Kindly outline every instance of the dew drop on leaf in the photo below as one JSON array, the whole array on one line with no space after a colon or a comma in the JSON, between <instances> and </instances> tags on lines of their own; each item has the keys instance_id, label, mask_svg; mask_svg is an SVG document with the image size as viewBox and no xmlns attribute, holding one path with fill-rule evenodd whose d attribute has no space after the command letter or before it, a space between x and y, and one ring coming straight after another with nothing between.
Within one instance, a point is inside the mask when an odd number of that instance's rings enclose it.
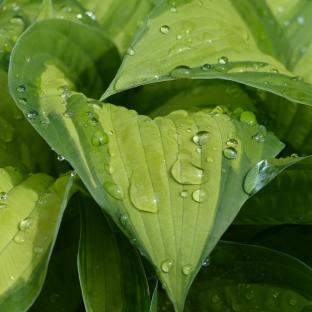
<instances>
[{"instance_id":1,"label":"dew drop on leaf","mask_svg":"<svg viewBox=\"0 0 312 312\"><path fill-rule=\"evenodd\" d=\"M18 233L14 238L14 242L18 244L22 244L25 240L24 236L20 233Z\"/></svg>"},{"instance_id":2,"label":"dew drop on leaf","mask_svg":"<svg viewBox=\"0 0 312 312\"><path fill-rule=\"evenodd\" d=\"M189 193L187 190L183 190L180 192L180 196L183 198L184 198L188 197Z\"/></svg>"},{"instance_id":3,"label":"dew drop on leaf","mask_svg":"<svg viewBox=\"0 0 312 312\"><path fill-rule=\"evenodd\" d=\"M131 56L135 55L135 52L133 48L131 47L129 47L127 51L127 55Z\"/></svg>"},{"instance_id":4,"label":"dew drop on leaf","mask_svg":"<svg viewBox=\"0 0 312 312\"><path fill-rule=\"evenodd\" d=\"M218 63L222 65L224 65L228 63L228 58L225 56L223 56L219 58Z\"/></svg>"},{"instance_id":5,"label":"dew drop on leaf","mask_svg":"<svg viewBox=\"0 0 312 312\"><path fill-rule=\"evenodd\" d=\"M238 141L234 138L230 138L232 139L229 139L226 143L227 146L232 147L236 147L238 145Z\"/></svg>"},{"instance_id":6,"label":"dew drop on leaf","mask_svg":"<svg viewBox=\"0 0 312 312\"><path fill-rule=\"evenodd\" d=\"M207 64L202 65L201 69L204 71L209 71L212 67L212 65L207 63Z\"/></svg>"},{"instance_id":7,"label":"dew drop on leaf","mask_svg":"<svg viewBox=\"0 0 312 312\"><path fill-rule=\"evenodd\" d=\"M123 192L121 188L116 184L111 182L108 182L104 183L104 189L114 198L119 200L123 198Z\"/></svg>"},{"instance_id":8,"label":"dew drop on leaf","mask_svg":"<svg viewBox=\"0 0 312 312\"><path fill-rule=\"evenodd\" d=\"M25 105L27 105L27 99L25 98L21 98L18 100L20 104Z\"/></svg>"},{"instance_id":9,"label":"dew drop on leaf","mask_svg":"<svg viewBox=\"0 0 312 312\"><path fill-rule=\"evenodd\" d=\"M22 93L26 91L26 86L24 85L20 85L16 88L17 92Z\"/></svg>"},{"instance_id":10,"label":"dew drop on leaf","mask_svg":"<svg viewBox=\"0 0 312 312\"><path fill-rule=\"evenodd\" d=\"M182 267L182 271L183 275L187 276L191 274L192 270L192 267L190 265L186 265Z\"/></svg>"},{"instance_id":11,"label":"dew drop on leaf","mask_svg":"<svg viewBox=\"0 0 312 312\"><path fill-rule=\"evenodd\" d=\"M201 131L197 133L196 133L193 138L193 142L196 144L201 146L206 144L208 141L211 134L209 133L211 132L205 131Z\"/></svg>"},{"instance_id":12,"label":"dew drop on leaf","mask_svg":"<svg viewBox=\"0 0 312 312\"><path fill-rule=\"evenodd\" d=\"M189 76L191 74L191 70L190 67L183 65L182 65L173 69L170 74L172 78L180 78Z\"/></svg>"},{"instance_id":13,"label":"dew drop on leaf","mask_svg":"<svg viewBox=\"0 0 312 312\"><path fill-rule=\"evenodd\" d=\"M263 134L261 133L257 133L252 137L254 141L261 143L263 143L265 140L265 138Z\"/></svg>"},{"instance_id":14,"label":"dew drop on leaf","mask_svg":"<svg viewBox=\"0 0 312 312\"><path fill-rule=\"evenodd\" d=\"M163 34L168 34L170 31L170 27L168 25L164 25L160 27L160 32Z\"/></svg>"},{"instance_id":15,"label":"dew drop on leaf","mask_svg":"<svg viewBox=\"0 0 312 312\"><path fill-rule=\"evenodd\" d=\"M128 221L128 215L126 214L122 214L119 219L119 220L122 225L126 225Z\"/></svg>"},{"instance_id":16,"label":"dew drop on leaf","mask_svg":"<svg viewBox=\"0 0 312 312\"><path fill-rule=\"evenodd\" d=\"M22 220L21 220L18 226L19 230L24 232L30 230L33 224L33 220L30 218L26 218Z\"/></svg>"},{"instance_id":17,"label":"dew drop on leaf","mask_svg":"<svg viewBox=\"0 0 312 312\"><path fill-rule=\"evenodd\" d=\"M171 169L171 173L173 177L178 183L183 184L196 185L201 184L204 174L204 170L192 164L190 161L182 159L178 159L174 164Z\"/></svg>"},{"instance_id":18,"label":"dew drop on leaf","mask_svg":"<svg viewBox=\"0 0 312 312\"><path fill-rule=\"evenodd\" d=\"M223 152L224 157L228 159L236 159L238 155L238 153L236 149L232 147L227 147L229 148L225 148Z\"/></svg>"},{"instance_id":19,"label":"dew drop on leaf","mask_svg":"<svg viewBox=\"0 0 312 312\"><path fill-rule=\"evenodd\" d=\"M164 260L166 261L162 262L161 267L162 272L167 273L169 273L172 267L173 263L171 260Z\"/></svg>"},{"instance_id":20,"label":"dew drop on leaf","mask_svg":"<svg viewBox=\"0 0 312 312\"><path fill-rule=\"evenodd\" d=\"M208 267L210 264L210 260L211 259L207 258L203 260L202 265L204 267Z\"/></svg>"},{"instance_id":21,"label":"dew drop on leaf","mask_svg":"<svg viewBox=\"0 0 312 312\"><path fill-rule=\"evenodd\" d=\"M0 192L0 200L2 201L7 200L8 196L9 195L5 192Z\"/></svg>"},{"instance_id":22,"label":"dew drop on leaf","mask_svg":"<svg viewBox=\"0 0 312 312\"><path fill-rule=\"evenodd\" d=\"M207 196L206 191L202 189L197 189L199 190L195 190L192 194L192 197L194 201L199 202L199 203L204 202Z\"/></svg>"},{"instance_id":23,"label":"dew drop on leaf","mask_svg":"<svg viewBox=\"0 0 312 312\"><path fill-rule=\"evenodd\" d=\"M31 120L35 120L38 116L38 112L33 110L31 111L29 111L26 115L27 119Z\"/></svg>"},{"instance_id":24,"label":"dew drop on leaf","mask_svg":"<svg viewBox=\"0 0 312 312\"><path fill-rule=\"evenodd\" d=\"M107 135L105 133L97 132L94 134L93 135L91 139L91 142L93 146L97 147L108 143L109 139Z\"/></svg>"},{"instance_id":25,"label":"dew drop on leaf","mask_svg":"<svg viewBox=\"0 0 312 312\"><path fill-rule=\"evenodd\" d=\"M61 155L58 155L57 158L57 160L61 162L65 160L65 157Z\"/></svg>"}]
</instances>

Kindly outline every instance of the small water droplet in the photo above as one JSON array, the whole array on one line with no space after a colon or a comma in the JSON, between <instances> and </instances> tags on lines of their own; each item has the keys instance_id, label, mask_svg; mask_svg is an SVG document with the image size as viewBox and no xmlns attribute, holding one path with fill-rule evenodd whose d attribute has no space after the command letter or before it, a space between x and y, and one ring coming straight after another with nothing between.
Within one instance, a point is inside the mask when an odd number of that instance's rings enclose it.
<instances>
[{"instance_id":1,"label":"small water droplet","mask_svg":"<svg viewBox=\"0 0 312 312\"><path fill-rule=\"evenodd\" d=\"M262 143L265 141L265 136L261 133L257 133L251 138L257 142Z\"/></svg>"},{"instance_id":2,"label":"small water droplet","mask_svg":"<svg viewBox=\"0 0 312 312\"><path fill-rule=\"evenodd\" d=\"M119 220L122 225L126 225L128 221L128 219L129 219L127 214L122 214L119 219Z\"/></svg>"},{"instance_id":3,"label":"small water droplet","mask_svg":"<svg viewBox=\"0 0 312 312\"><path fill-rule=\"evenodd\" d=\"M305 23L305 19L304 16L298 16L297 19L298 24L303 25Z\"/></svg>"},{"instance_id":4,"label":"small water droplet","mask_svg":"<svg viewBox=\"0 0 312 312\"><path fill-rule=\"evenodd\" d=\"M225 56L223 56L219 58L218 63L222 65L224 65L228 63L228 58Z\"/></svg>"},{"instance_id":5,"label":"small water droplet","mask_svg":"<svg viewBox=\"0 0 312 312\"><path fill-rule=\"evenodd\" d=\"M253 125L257 124L257 120L255 114L250 111L244 111L240 116L240 121L249 125Z\"/></svg>"},{"instance_id":6,"label":"small water droplet","mask_svg":"<svg viewBox=\"0 0 312 312\"><path fill-rule=\"evenodd\" d=\"M83 17L81 13L79 13L75 16L79 19L83 19L81 18Z\"/></svg>"},{"instance_id":7,"label":"small water droplet","mask_svg":"<svg viewBox=\"0 0 312 312\"><path fill-rule=\"evenodd\" d=\"M186 265L182 267L182 273L186 276L190 275L192 271L192 267L190 265Z\"/></svg>"},{"instance_id":8,"label":"small water droplet","mask_svg":"<svg viewBox=\"0 0 312 312\"><path fill-rule=\"evenodd\" d=\"M33 224L33 219L29 218L24 218L26 219L21 220L18 226L19 230L24 232L30 230Z\"/></svg>"},{"instance_id":9,"label":"small water droplet","mask_svg":"<svg viewBox=\"0 0 312 312\"><path fill-rule=\"evenodd\" d=\"M207 258L203 260L202 265L204 267L208 267L210 264L210 260L211 259Z\"/></svg>"},{"instance_id":10,"label":"small water droplet","mask_svg":"<svg viewBox=\"0 0 312 312\"><path fill-rule=\"evenodd\" d=\"M26 86L24 85L20 85L16 88L17 92L22 93L26 91Z\"/></svg>"},{"instance_id":11,"label":"small water droplet","mask_svg":"<svg viewBox=\"0 0 312 312\"><path fill-rule=\"evenodd\" d=\"M38 112L34 110L30 111L26 114L27 119L31 120L35 120L38 116Z\"/></svg>"},{"instance_id":12,"label":"small water droplet","mask_svg":"<svg viewBox=\"0 0 312 312\"><path fill-rule=\"evenodd\" d=\"M224 157L228 159L236 159L238 155L238 153L236 149L232 147L227 147L229 148L225 148L223 152Z\"/></svg>"},{"instance_id":13,"label":"small water droplet","mask_svg":"<svg viewBox=\"0 0 312 312\"><path fill-rule=\"evenodd\" d=\"M170 27L168 25L164 25L160 27L160 32L163 34L168 34L170 31Z\"/></svg>"},{"instance_id":14,"label":"small water droplet","mask_svg":"<svg viewBox=\"0 0 312 312\"><path fill-rule=\"evenodd\" d=\"M101 146L108 143L109 142L109 138L105 133L97 132L92 136L91 140L91 144L96 147Z\"/></svg>"},{"instance_id":15,"label":"small water droplet","mask_svg":"<svg viewBox=\"0 0 312 312\"><path fill-rule=\"evenodd\" d=\"M289 299L289 304L294 307L295 306L297 305L297 300L293 298Z\"/></svg>"},{"instance_id":16,"label":"small water droplet","mask_svg":"<svg viewBox=\"0 0 312 312\"><path fill-rule=\"evenodd\" d=\"M135 52L133 48L131 47L129 47L127 51L127 55L131 56L135 55Z\"/></svg>"},{"instance_id":17,"label":"small water droplet","mask_svg":"<svg viewBox=\"0 0 312 312\"><path fill-rule=\"evenodd\" d=\"M212 65L207 63L207 64L202 65L201 69L204 71L210 71L208 70L212 69Z\"/></svg>"},{"instance_id":18,"label":"small water droplet","mask_svg":"<svg viewBox=\"0 0 312 312\"><path fill-rule=\"evenodd\" d=\"M178 159L174 164L171 169L171 173L173 177L178 183L182 184L197 185L202 183L202 180L204 176L204 171L203 169L192 164L190 161L182 159Z\"/></svg>"},{"instance_id":19,"label":"small water droplet","mask_svg":"<svg viewBox=\"0 0 312 312\"><path fill-rule=\"evenodd\" d=\"M219 303L221 301L221 297L217 294L214 294L213 296L212 294L211 301L214 305L215 304Z\"/></svg>"},{"instance_id":20,"label":"small water droplet","mask_svg":"<svg viewBox=\"0 0 312 312\"><path fill-rule=\"evenodd\" d=\"M270 71L275 74L279 73L279 70L275 68L274 68Z\"/></svg>"},{"instance_id":21,"label":"small water droplet","mask_svg":"<svg viewBox=\"0 0 312 312\"><path fill-rule=\"evenodd\" d=\"M0 200L3 201L8 199L8 194L5 192L0 192Z\"/></svg>"},{"instance_id":22,"label":"small water droplet","mask_svg":"<svg viewBox=\"0 0 312 312\"><path fill-rule=\"evenodd\" d=\"M183 65L182 65L173 69L170 74L172 76L170 77L177 78L186 77L190 75L191 74L191 70L190 67Z\"/></svg>"},{"instance_id":23,"label":"small water droplet","mask_svg":"<svg viewBox=\"0 0 312 312\"><path fill-rule=\"evenodd\" d=\"M61 155L57 155L57 160L61 162L65 160L65 157Z\"/></svg>"},{"instance_id":24,"label":"small water droplet","mask_svg":"<svg viewBox=\"0 0 312 312\"><path fill-rule=\"evenodd\" d=\"M77 172L76 171L72 171L70 175L71 177L75 177L77 174Z\"/></svg>"},{"instance_id":25,"label":"small water droplet","mask_svg":"<svg viewBox=\"0 0 312 312\"><path fill-rule=\"evenodd\" d=\"M171 260L166 260L162 262L161 266L161 270L165 273L169 273L172 267L173 263Z\"/></svg>"},{"instance_id":26,"label":"small water droplet","mask_svg":"<svg viewBox=\"0 0 312 312\"><path fill-rule=\"evenodd\" d=\"M119 200L123 198L123 192L121 188L121 187L114 183L110 182L106 182L105 184L104 182L104 189L114 198Z\"/></svg>"},{"instance_id":27,"label":"small water droplet","mask_svg":"<svg viewBox=\"0 0 312 312\"><path fill-rule=\"evenodd\" d=\"M18 100L20 104L24 105L28 105L26 104L28 103L26 98L21 98Z\"/></svg>"},{"instance_id":28,"label":"small water droplet","mask_svg":"<svg viewBox=\"0 0 312 312\"><path fill-rule=\"evenodd\" d=\"M14 242L18 244L22 244L25 240L24 236L20 233L18 233L14 238Z\"/></svg>"},{"instance_id":29,"label":"small water droplet","mask_svg":"<svg viewBox=\"0 0 312 312\"><path fill-rule=\"evenodd\" d=\"M189 192L187 190L183 190L180 192L180 196L183 198L185 198L189 196Z\"/></svg>"},{"instance_id":30,"label":"small water droplet","mask_svg":"<svg viewBox=\"0 0 312 312\"><path fill-rule=\"evenodd\" d=\"M192 194L192 197L194 201L199 202L199 203L204 202L207 196L206 191L202 189L197 189L199 190L195 190Z\"/></svg>"},{"instance_id":31,"label":"small water droplet","mask_svg":"<svg viewBox=\"0 0 312 312\"><path fill-rule=\"evenodd\" d=\"M96 20L96 15L91 11L87 11L86 10L85 15L89 17L93 20Z\"/></svg>"},{"instance_id":32,"label":"small water droplet","mask_svg":"<svg viewBox=\"0 0 312 312\"><path fill-rule=\"evenodd\" d=\"M201 146L204 145L208 142L210 135L211 135L210 132L206 131L200 131L194 135L193 140L194 143Z\"/></svg>"},{"instance_id":33,"label":"small water droplet","mask_svg":"<svg viewBox=\"0 0 312 312\"><path fill-rule=\"evenodd\" d=\"M209 157L207 157L206 160L208 163L213 163L213 158Z\"/></svg>"}]
</instances>

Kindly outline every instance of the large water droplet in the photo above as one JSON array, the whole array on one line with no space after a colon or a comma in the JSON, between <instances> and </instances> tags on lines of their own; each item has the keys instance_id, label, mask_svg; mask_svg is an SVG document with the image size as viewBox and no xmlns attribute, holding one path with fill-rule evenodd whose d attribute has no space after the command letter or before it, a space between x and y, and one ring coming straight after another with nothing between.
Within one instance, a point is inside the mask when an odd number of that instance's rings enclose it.
<instances>
[{"instance_id":1,"label":"large water droplet","mask_svg":"<svg viewBox=\"0 0 312 312\"><path fill-rule=\"evenodd\" d=\"M204 202L207 196L207 194L205 190L203 189L197 189L199 190L195 190L192 194L192 197L194 201L199 202L199 203Z\"/></svg>"},{"instance_id":2,"label":"large water droplet","mask_svg":"<svg viewBox=\"0 0 312 312\"><path fill-rule=\"evenodd\" d=\"M208 141L211 134L209 133L211 132L205 131L201 131L196 134L195 134L193 138L193 142L198 145L205 145Z\"/></svg>"},{"instance_id":3,"label":"large water droplet","mask_svg":"<svg viewBox=\"0 0 312 312\"><path fill-rule=\"evenodd\" d=\"M228 63L228 58L225 56L223 56L219 58L218 63L222 65L224 65Z\"/></svg>"},{"instance_id":4,"label":"large water droplet","mask_svg":"<svg viewBox=\"0 0 312 312\"><path fill-rule=\"evenodd\" d=\"M105 184L104 182L104 189L114 198L119 200L123 198L123 192L121 188L121 187L114 183L110 182L106 182Z\"/></svg>"},{"instance_id":5,"label":"large water droplet","mask_svg":"<svg viewBox=\"0 0 312 312\"><path fill-rule=\"evenodd\" d=\"M166 261L162 262L161 266L161 270L165 273L169 273L172 267L173 263L171 260L164 260Z\"/></svg>"},{"instance_id":6,"label":"large water droplet","mask_svg":"<svg viewBox=\"0 0 312 312\"><path fill-rule=\"evenodd\" d=\"M228 159L236 159L238 155L238 153L236 149L232 147L227 147L229 148L225 148L223 152L224 157Z\"/></svg>"},{"instance_id":7,"label":"large water droplet","mask_svg":"<svg viewBox=\"0 0 312 312\"><path fill-rule=\"evenodd\" d=\"M204 176L204 171L203 169L192 164L189 160L179 159L173 164L171 171L171 173L173 177L178 183L182 184L197 185L202 183L202 180Z\"/></svg>"},{"instance_id":8,"label":"large water droplet","mask_svg":"<svg viewBox=\"0 0 312 312\"><path fill-rule=\"evenodd\" d=\"M24 85L20 85L16 88L17 92L22 93L26 91L26 86Z\"/></svg>"},{"instance_id":9,"label":"large water droplet","mask_svg":"<svg viewBox=\"0 0 312 312\"><path fill-rule=\"evenodd\" d=\"M246 111L242 112L242 113L240 117L240 121L249 125L253 125L257 124L257 120L255 114L250 111Z\"/></svg>"},{"instance_id":10,"label":"large water droplet","mask_svg":"<svg viewBox=\"0 0 312 312\"><path fill-rule=\"evenodd\" d=\"M186 265L182 267L182 273L186 276L190 275L192 271L192 267L190 265Z\"/></svg>"},{"instance_id":11,"label":"large water droplet","mask_svg":"<svg viewBox=\"0 0 312 312\"><path fill-rule=\"evenodd\" d=\"M164 25L160 27L160 32L163 34L168 34L170 31L170 27L168 25Z\"/></svg>"},{"instance_id":12,"label":"large water droplet","mask_svg":"<svg viewBox=\"0 0 312 312\"><path fill-rule=\"evenodd\" d=\"M170 74L172 76L170 77L177 78L187 77L191 74L191 70L190 67L182 65L183 66L179 66L173 69Z\"/></svg>"},{"instance_id":13,"label":"large water droplet","mask_svg":"<svg viewBox=\"0 0 312 312\"><path fill-rule=\"evenodd\" d=\"M8 196L9 195L5 192L0 192L0 200L2 201L7 200Z\"/></svg>"},{"instance_id":14,"label":"large water droplet","mask_svg":"<svg viewBox=\"0 0 312 312\"><path fill-rule=\"evenodd\" d=\"M96 132L95 135L94 133L91 139L91 142L93 146L97 147L105 144L108 143L109 139L109 137L104 133L100 132Z\"/></svg>"},{"instance_id":15,"label":"large water droplet","mask_svg":"<svg viewBox=\"0 0 312 312\"><path fill-rule=\"evenodd\" d=\"M26 231L30 230L33 224L33 219L29 218L24 218L26 219L21 220L18 226L19 230L22 231Z\"/></svg>"}]
</instances>

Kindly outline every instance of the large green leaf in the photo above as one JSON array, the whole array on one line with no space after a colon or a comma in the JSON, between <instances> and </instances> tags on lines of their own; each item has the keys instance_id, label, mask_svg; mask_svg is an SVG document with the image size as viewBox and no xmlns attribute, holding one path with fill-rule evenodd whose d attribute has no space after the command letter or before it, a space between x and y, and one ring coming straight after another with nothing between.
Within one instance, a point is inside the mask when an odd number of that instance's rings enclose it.
<instances>
[{"instance_id":1,"label":"large green leaf","mask_svg":"<svg viewBox=\"0 0 312 312\"><path fill-rule=\"evenodd\" d=\"M0 169L0 222L1 226L0 247L0 310L14 312L26 311L33 303L40 291L45 277L49 260L59 227L61 219L69 197L72 183L72 177L65 176L55 181L50 177L44 174L37 174L30 176L25 176L17 170L11 167Z\"/></svg>"},{"instance_id":2,"label":"large green leaf","mask_svg":"<svg viewBox=\"0 0 312 312\"><path fill-rule=\"evenodd\" d=\"M127 4L122 0L110 0L106 1L98 0L78 0L86 9L86 14L96 19L103 29L110 37L114 42L123 54L128 48L137 30L141 26L154 5L155 0L127 0Z\"/></svg>"},{"instance_id":3,"label":"large green leaf","mask_svg":"<svg viewBox=\"0 0 312 312\"><path fill-rule=\"evenodd\" d=\"M310 84L304 82L294 76L302 75L310 81L299 65L291 71L285 60L289 49L287 39L264 1L255 1L243 0L238 2L229 0L215 1L180 0L175 2L176 11L172 13L172 3L167 1L160 1L146 23L138 33L120 69L110 87L103 97L140 85L162 81L185 78L194 79L223 79L239 82L271 92L300 103L311 104L312 89Z\"/></svg>"},{"instance_id":4,"label":"large green leaf","mask_svg":"<svg viewBox=\"0 0 312 312\"><path fill-rule=\"evenodd\" d=\"M269 187L263 190L246 202L236 220L236 223L241 224L285 224L294 223L311 224L312 220L312 195L310 191L312 186L312 177L311 173L312 167L312 158L307 158L302 162L298 163L286 170L271 183Z\"/></svg>"},{"instance_id":5,"label":"large green leaf","mask_svg":"<svg viewBox=\"0 0 312 312\"><path fill-rule=\"evenodd\" d=\"M113 232L110 228L109 224L99 208L94 202L88 199L81 199L81 234L79 250L78 263L80 280L86 309L89 312L131 311L140 312L147 312L149 305L148 285L140 258L137 252L130 244L120 232Z\"/></svg>"},{"instance_id":6,"label":"large green leaf","mask_svg":"<svg viewBox=\"0 0 312 312\"><path fill-rule=\"evenodd\" d=\"M186 310L187 311L196 311L200 312L207 311L215 312L236 311L247 311L294 312L311 311L312 303L312 290L311 286L312 272L311 268L292 256L259 246L245 245L229 242L221 242L216 248L212 255L210 261L206 261L191 289Z\"/></svg>"},{"instance_id":7,"label":"large green leaf","mask_svg":"<svg viewBox=\"0 0 312 312\"><path fill-rule=\"evenodd\" d=\"M76 195L70 202L65 211L64 215L49 265L46 279L41 292L36 301L29 311L32 312L79 312L79 307L83 304L78 274L77 263L78 244L79 242L79 201L80 197Z\"/></svg>"}]
</instances>

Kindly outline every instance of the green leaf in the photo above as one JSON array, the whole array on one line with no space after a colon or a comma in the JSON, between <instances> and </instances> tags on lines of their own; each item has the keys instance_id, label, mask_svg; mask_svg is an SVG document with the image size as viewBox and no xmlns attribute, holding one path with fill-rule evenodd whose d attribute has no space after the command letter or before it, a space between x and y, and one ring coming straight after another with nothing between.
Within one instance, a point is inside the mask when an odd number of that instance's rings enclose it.
<instances>
[{"instance_id":1,"label":"green leaf","mask_svg":"<svg viewBox=\"0 0 312 312\"><path fill-rule=\"evenodd\" d=\"M217 246L212 255L210 261L205 263L197 278L192 287L189 296L186 311L196 311L200 312L205 311L268 311L273 312L308 311L312 306L312 293L311 284L312 278L312 272L311 268L292 256L270 249L262 247L249 245L245 245L229 242L222 242Z\"/></svg>"},{"instance_id":2,"label":"green leaf","mask_svg":"<svg viewBox=\"0 0 312 312\"><path fill-rule=\"evenodd\" d=\"M302 71L298 67L291 71L283 61L288 51L288 42L279 28L278 24L269 10L264 1L238 1L181 0L176 2L176 13L170 10L172 3L162 0L153 11L148 20L138 33L133 43L132 48L124 60L122 65L110 87L102 97L104 99L111 95L136 86L163 81L185 78L192 79L224 79L238 82L268 91L297 102L311 105L312 86L293 76L302 75Z\"/></svg>"},{"instance_id":3,"label":"green leaf","mask_svg":"<svg viewBox=\"0 0 312 312\"><path fill-rule=\"evenodd\" d=\"M38 295L42 287L51 253L57 234L62 216L68 200L73 179L65 176L55 181L50 177L44 174L36 174L28 177L10 167L1 169L0 174L0 188L1 192L0 211L1 236L0 241L0 309L4 311L26 311L32 304Z\"/></svg>"},{"instance_id":4,"label":"green leaf","mask_svg":"<svg viewBox=\"0 0 312 312\"><path fill-rule=\"evenodd\" d=\"M121 0L110 0L106 1L96 0L78 0L87 10L87 14L97 21L113 41L122 53L125 53L129 46L137 30L141 26L154 5L155 0L128 0L125 9L125 2Z\"/></svg>"},{"instance_id":5,"label":"green leaf","mask_svg":"<svg viewBox=\"0 0 312 312\"><path fill-rule=\"evenodd\" d=\"M144 312L148 311L149 304L148 287L143 267L139 256L135 250L120 232L113 232L98 206L91 200L81 198L81 235L79 249L78 263L79 273L82 291L86 308L88 312L107 311L135 311Z\"/></svg>"},{"instance_id":6,"label":"green leaf","mask_svg":"<svg viewBox=\"0 0 312 312\"><path fill-rule=\"evenodd\" d=\"M56 311L63 312L78 312L82 303L82 299L79 281L77 265L78 242L79 232L79 211L78 207L79 196L75 196L70 202L65 212L51 258L46 278L41 292L34 305L30 308L29 312L52 312Z\"/></svg>"},{"instance_id":7,"label":"green leaf","mask_svg":"<svg viewBox=\"0 0 312 312\"><path fill-rule=\"evenodd\" d=\"M158 310L158 283L156 283L152 296L149 312L157 312Z\"/></svg>"},{"instance_id":8,"label":"green leaf","mask_svg":"<svg viewBox=\"0 0 312 312\"><path fill-rule=\"evenodd\" d=\"M266 188L261 191L255 196L246 202L235 221L238 224L287 224L291 223L312 224L312 195L310 191L312 184L311 172L312 168L312 159L308 157L302 161L292 166L280 175Z\"/></svg>"}]
</instances>

